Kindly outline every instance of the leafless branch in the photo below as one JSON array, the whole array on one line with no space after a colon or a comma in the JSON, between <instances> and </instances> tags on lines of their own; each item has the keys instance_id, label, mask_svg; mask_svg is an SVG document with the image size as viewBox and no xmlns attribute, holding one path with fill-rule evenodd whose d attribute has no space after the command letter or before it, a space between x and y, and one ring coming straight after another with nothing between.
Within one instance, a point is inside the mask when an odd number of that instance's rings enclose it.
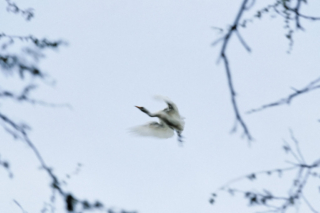
<instances>
[{"instance_id":1,"label":"leafless branch","mask_svg":"<svg viewBox=\"0 0 320 213\"><path fill-rule=\"evenodd\" d=\"M308 182L309 177L313 176L318 177L318 173L312 171L320 168L320 159L317 160L310 164L301 161L298 157L298 155L303 158L300 149L297 144L297 152L301 154L297 155L291 148L289 144L285 144L284 150L285 149L286 153L290 153L293 158L297 161L292 167L256 172L233 179L228 182L221 187L217 189L217 191L213 193L209 201L212 205L216 201L217 195L220 191L224 191L229 193L232 195L235 193L239 193L243 194L245 198L249 201L249 205L265 206L268 210L263 212L273 212L284 213L289 207L293 207L298 205L301 203L300 200L304 200L307 205L314 213L318 213L318 211L314 209L309 201L305 197L303 193L304 189ZM265 189L261 192L254 190L241 190L231 186L236 183L245 179L253 181L258 179L259 175L267 174L269 175L277 171L280 176L284 171L296 171L297 175L293 179L287 196L277 196L273 194L269 191ZM291 130L291 138L295 143L299 143L293 135Z\"/></svg>"},{"instance_id":2,"label":"leafless branch","mask_svg":"<svg viewBox=\"0 0 320 213\"><path fill-rule=\"evenodd\" d=\"M34 16L34 12L33 8L24 9L24 10L19 8L15 3L10 1L11 0L6 0L7 4L7 11L12 12L16 14L20 14L19 13L28 21L30 21Z\"/></svg>"},{"instance_id":3,"label":"leafless branch","mask_svg":"<svg viewBox=\"0 0 320 213\"><path fill-rule=\"evenodd\" d=\"M72 109L72 107L68 104L61 104L49 103L45 101L33 99L29 97L30 90L31 91L38 87L37 86L33 84L30 84L25 87L20 94L14 94L13 92L4 90L3 89L2 92L0 88L0 98L9 98L16 101L21 102L27 102L31 104L35 104L50 107L66 107L70 109Z\"/></svg>"},{"instance_id":4,"label":"leafless branch","mask_svg":"<svg viewBox=\"0 0 320 213\"><path fill-rule=\"evenodd\" d=\"M298 13L300 17L311 20L315 20L314 21L316 20L320 20L320 17L317 17L307 16L300 13Z\"/></svg>"},{"instance_id":5,"label":"leafless branch","mask_svg":"<svg viewBox=\"0 0 320 213\"><path fill-rule=\"evenodd\" d=\"M41 168L49 177L51 182L50 187L52 190L51 202L53 203L56 197L57 196L62 199L68 212L82 212L86 211L99 210L110 213L132 213L136 211L128 211L120 209L116 210L112 208L108 208L102 203L100 201L90 202L86 200L78 198L70 192L66 190L62 180L56 175L51 167L47 165L42 155L30 138L28 134L30 127L23 123L18 123L2 112L0 110L0 125L10 134L16 139L23 141L32 151L41 166ZM30 43L32 47L24 47L22 50L24 55L32 56L35 62L44 57L43 51L47 49L55 49L68 43L62 40L50 40L45 38L41 39L31 35L29 36L24 36L8 35L4 33L0 33L1 46L2 50L7 49L7 47L17 41L26 42ZM47 75L37 67L35 63L29 63L28 58L21 57L16 54L6 53L0 53L0 72L7 74L11 74L16 72L20 75L20 79L23 80L26 73L32 77L37 78L46 83ZM36 86L32 84L28 84L19 94L2 88L0 90L0 100L10 99L21 102L27 102L33 104L39 104L54 107L62 105L48 103L43 101L30 98L30 92L36 88ZM22 10L15 3L10 0L5 0L7 4L7 11L23 15L27 20L31 20L35 16L32 8ZM54 207L48 204L41 210L42 213L46 212L49 205L52 213L54 212ZM9 164L5 161L1 160L0 164L9 171ZM27 213L15 199L14 201L24 213ZM76 169L75 174L79 173L79 168Z\"/></svg>"},{"instance_id":6,"label":"leafless branch","mask_svg":"<svg viewBox=\"0 0 320 213\"><path fill-rule=\"evenodd\" d=\"M233 179L229 181L222 186L217 189L216 193L221 190L223 190L229 188L230 185L235 183L246 179L251 180L252 180L256 179L258 175L270 175L274 173L278 173L280 177L281 176L283 172L290 171L298 168L299 167L298 165L294 165L294 166L284 168L280 168L268 170L259 171L252 173L247 174Z\"/></svg>"},{"instance_id":7,"label":"leafless branch","mask_svg":"<svg viewBox=\"0 0 320 213\"><path fill-rule=\"evenodd\" d=\"M299 142L298 141L295 137L292 130L290 129L289 128L291 138L294 143L295 143L297 152L301 160L301 162L305 164L305 161L299 146Z\"/></svg>"},{"instance_id":8,"label":"leafless branch","mask_svg":"<svg viewBox=\"0 0 320 213\"><path fill-rule=\"evenodd\" d=\"M300 23L300 21L299 17L300 19L299 12L302 0L297 0L297 4L296 6L293 10L295 13L295 17L297 30L298 29L304 30L303 29Z\"/></svg>"},{"instance_id":9,"label":"leafless branch","mask_svg":"<svg viewBox=\"0 0 320 213\"><path fill-rule=\"evenodd\" d=\"M10 178L12 178L13 177L13 173L11 171L9 162L6 160L1 160L0 158L0 166L2 166L8 173Z\"/></svg>"},{"instance_id":10,"label":"leafless branch","mask_svg":"<svg viewBox=\"0 0 320 213\"><path fill-rule=\"evenodd\" d=\"M2 38L6 38L12 40L12 41L15 40L26 41L31 42L39 48L41 49L48 48L56 48L62 45L66 45L68 44L67 42L63 40L59 40L51 41L45 38L41 39L38 38L32 35L26 36L10 35L4 34L6 33L1 33L0 35L0 39Z\"/></svg>"},{"instance_id":11,"label":"leafless branch","mask_svg":"<svg viewBox=\"0 0 320 213\"><path fill-rule=\"evenodd\" d=\"M301 195L302 198L305 202L309 208L313 213L319 213L319 211L316 211L314 208L306 198L303 194L302 192Z\"/></svg>"},{"instance_id":12,"label":"leafless branch","mask_svg":"<svg viewBox=\"0 0 320 213\"><path fill-rule=\"evenodd\" d=\"M236 34L238 37L241 43L248 52L251 52L251 49L244 40L241 35L239 31L239 30L234 31L236 32Z\"/></svg>"},{"instance_id":13,"label":"leafless branch","mask_svg":"<svg viewBox=\"0 0 320 213\"><path fill-rule=\"evenodd\" d=\"M42 168L48 175L52 181L51 186L54 191L57 191L64 201L66 205L66 209L70 212L72 212L78 208L82 209L82 211L96 209L101 209L106 211L109 210L117 213L117 211L114 211L105 207L101 202L97 201L92 203L86 200L81 200L77 198L69 192L65 191L60 180L58 178L53 172L53 171L45 162L39 151L30 139L29 139L26 126L22 124L18 124L4 114L0 113L0 119L7 125L11 128L11 131L15 133L16 138L21 140L25 142L31 149L40 163ZM135 211L128 211L122 210L118 212L125 213L135 213Z\"/></svg>"},{"instance_id":14,"label":"leafless branch","mask_svg":"<svg viewBox=\"0 0 320 213\"><path fill-rule=\"evenodd\" d=\"M252 0L250 4L248 4L245 6L245 10L250 10L254 5L256 1L254 0Z\"/></svg>"},{"instance_id":15,"label":"leafless branch","mask_svg":"<svg viewBox=\"0 0 320 213\"><path fill-rule=\"evenodd\" d=\"M24 210L24 209L20 204L18 201L14 200L12 201L21 209L22 213L28 213L28 212Z\"/></svg>"},{"instance_id":16,"label":"leafless branch","mask_svg":"<svg viewBox=\"0 0 320 213\"><path fill-rule=\"evenodd\" d=\"M306 86L304 88L297 90L298 89L294 89L294 93L291 94L287 97L271 103L263 105L262 106L258 108L252 109L246 112L248 114L256 112L261 111L268 108L282 105L286 104L289 105L293 99L301 95L309 92L320 88L320 78L317 78L317 79L311 82Z\"/></svg>"},{"instance_id":17,"label":"leafless branch","mask_svg":"<svg viewBox=\"0 0 320 213\"><path fill-rule=\"evenodd\" d=\"M225 36L222 37L213 42L211 45L214 46L216 45L225 39Z\"/></svg>"},{"instance_id":18,"label":"leafless branch","mask_svg":"<svg viewBox=\"0 0 320 213\"><path fill-rule=\"evenodd\" d=\"M303 29L303 28L300 22L300 18L315 20L320 20L320 18L303 15L300 14L301 7L303 0L297 0L297 4L293 9L287 6L285 1L276 0L275 3L269 5L257 11L253 18L241 20L243 13L250 8L251 8L255 1L251 1L251 5L248 5L249 1L247 0L243 0L240 8L232 25L226 31L225 35L212 43L212 46L222 42L222 46L219 59L221 58L224 62L225 69L227 77L229 89L231 96L231 100L236 120L235 128L232 130L236 130L237 124L240 124L243 130L244 135L249 141L253 139L246 124L239 110L239 109L236 97L236 92L234 87L230 65L227 54L227 47L229 43L231 37L233 33L235 33L246 50L250 52L251 48L247 44L242 37L238 29L239 26L246 27L247 22L253 22L254 18L261 18L263 14L267 13L272 9L278 14L284 17L285 25L285 29L287 30L286 37L289 41L289 46L288 53L290 53L294 44L293 35L295 31L291 28L290 23L293 21L295 21L297 29ZM259 108L251 110L246 113L250 113L263 110L263 109L284 104L289 104L293 98L304 93L320 88L320 85L313 85L309 84L306 88L296 91L288 97L272 103L264 105Z\"/></svg>"},{"instance_id":19,"label":"leafless branch","mask_svg":"<svg viewBox=\"0 0 320 213\"><path fill-rule=\"evenodd\" d=\"M224 62L228 83L231 99L232 104L236 119L236 123L239 123L243 130L244 134L249 141L251 141L252 137L247 126L244 121L239 111L238 106L236 99L236 93L233 84L231 72L227 55L226 51L231 37L233 33L237 31L237 27L239 23L241 17L245 9L248 0L244 0L242 3L237 15L232 26L231 27L223 38L219 40L223 42L220 54L220 56Z\"/></svg>"},{"instance_id":20,"label":"leafless branch","mask_svg":"<svg viewBox=\"0 0 320 213\"><path fill-rule=\"evenodd\" d=\"M306 1L303 0L297 0L297 4L296 7L292 8L289 7L285 8L291 11L295 14L295 19L297 28L300 29L304 29L302 28L301 27L299 17L300 19L300 17L305 19L316 20L320 20L320 17L316 17L303 15L300 13L300 8L302 3Z\"/></svg>"},{"instance_id":21,"label":"leafless branch","mask_svg":"<svg viewBox=\"0 0 320 213\"><path fill-rule=\"evenodd\" d=\"M284 145L283 147L284 149L287 153L291 153L294 158L295 158L297 162L302 163L303 163L296 154L293 150L289 144L290 143L288 143L284 140L283 139Z\"/></svg>"}]
</instances>

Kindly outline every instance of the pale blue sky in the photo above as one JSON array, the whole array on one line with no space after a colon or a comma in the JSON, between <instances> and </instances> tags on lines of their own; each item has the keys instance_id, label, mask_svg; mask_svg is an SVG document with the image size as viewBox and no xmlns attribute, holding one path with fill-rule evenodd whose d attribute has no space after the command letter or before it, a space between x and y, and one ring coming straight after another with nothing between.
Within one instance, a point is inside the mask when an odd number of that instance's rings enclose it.
<instances>
[{"instance_id":1,"label":"pale blue sky","mask_svg":"<svg viewBox=\"0 0 320 213\"><path fill-rule=\"evenodd\" d=\"M241 138L241 131L230 135L234 120L223 64L216 64L220 46L212 47L211 43L220 35L211 27L225 27L233 21L241 2L232 0L176 1L118 0L64 1L35 0L15 2L23 8L32 6L35 10L35 19L27 23L19 16L5 12L5 2L0 2L2 24L2 31L8 34L31 35L53 39L62 38L68 41L69 45L47 54L47 58L40 63L41 68L49 73L58 83L53 87L43 85L34 93L34 97L57 103L69 103L74 109L51 108L6 102L0 109L19 121L24 121L32 126L31 138L49 164L61 178L74 170L78 162L83 164L80 174L69 180L66 188L81 198L101 201L110 207L114 206L143 213L249 212L257 209L247 208L246 201L240 197L234 198L222 193L215 206L211 206L208 202L211 193L230 179L255 171L287 166L284 161L290 159L281 149L283 139L289 140L289 127L293 129L308 160L312 161L319 157L319 147L320 127L319 92L315 91L293 101L291 107L283 106L250 115L242 114L255 140L249 148L247 141ZM292 92L291 87L301 88L319 76L320 40L320 22L301 21L307 32L299 32L294 35L295 42L292 54L287 54L288 42L285 38L282 19L266 16L261 20L257 20L241 32L253 51L249 55L235 37L229 44L228 52L240 109L242 113L250 109L278 99ZM1 131L1 156L11 161L14 179L10 180L0 168L0 212L21 213L20 209L11 200L17 199L27 212L39 212L44 202L49 202L50 192L48 175L39 169L39 164L30 149L23 142L13 141L5 132ZM142 105L154 112L166 106L152 99L155 94L169 96L178 106L181 114L186 118L184 147L179 146L176 137L164 140L131 136L127 131L131 127L151 120L133 106ZM319 195L311 187L305 194L319 210ZM285 177L281 179L274 178L266 187L274 186L279 192L286 181ZM304 13L318 15L319 3L309 2L310 7ZM62 202L57 199L57 212L64 212ZM245 182L238 186L250 189L254 187ZM256 3L253 11L264 5L265 1ZM304 205L300 212L308 212Z\"/></svg>"}]
</instances>

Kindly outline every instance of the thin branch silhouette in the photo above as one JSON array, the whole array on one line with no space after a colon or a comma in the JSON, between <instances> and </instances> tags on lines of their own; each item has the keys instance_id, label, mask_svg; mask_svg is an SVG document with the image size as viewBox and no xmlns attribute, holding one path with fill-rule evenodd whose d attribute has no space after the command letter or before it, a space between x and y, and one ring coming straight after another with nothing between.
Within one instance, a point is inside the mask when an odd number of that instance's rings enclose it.
<instances>
[{"instance_id":1,"label":"thin branch silhouette","mask_svg":"<svg viewBox=\"0 0 320 213\"><path fill-rule=\"evenodd\" d=\"M18 102L27 102L31 104L40 105L48 107L66 107L70 109L72 109L72 106L69 104L61 104L51 103L41 100L34 99L29 97L30 91L31 91L37 88L37 86L33 84L32 84L25 86L21 93L19 94L15 94L10 91L5 91L7 90L1 91L1 87L0 90L0 98L8 98L14 100Z\"/></svg>"},{"instance_id":2,"label":"thin branch silhouette","mask_svg":"<svg viewBox=\"0 0 320 213\"><path fill-rule=\"evenodd\" d=\"M316 211L314 208L305 197L302 192L301 195L301 196L303 200L307 205L312 212L315 213L319 213L319 211Z\"/></svg>"},{"instance_id":3,"label":"thin branch silhouette","mask_svg":"<svg viewBox=\"0 0 320 213\"><path fill-rule=\"evenodd\" d=\"M249 46L242 37L239 31L240 30L237 30L235 31L237 36L238 36L239 40L244 47L248 52L251 52L251 48Z\"/></svg>"},{"instance_id":4,"label":"thin branch silhouette","mask_svg":"<svg viewBox=\"0 0 320 213\"><path fill-rule=\"evenodd\" d=\"M18 201L14 200L12 201L21 209L22 213L28 213L28 212L24 210L24 209Z\"/></svg>"},{"instance_id":5,"label":"thin branch silhouette","mask_svg":"<svg viewBox=\"0 0 320 213\"><path fill-rule=\"evenodd\" d=\"M294 165L290 167L255 172L245 175L239 177L231 180L219 188L214 192L209 200L212 205L216 202L218 194L223 191L227 192L232 195L235 194L242 194L246 200L248 200L249 205L261 206L265 206L268 210L262 212L275 212L284 213L290 208L301 204L300 200L303 200L311 211L315 213L320 211L315 209L308 199L306 197L304 193L305 186L307 185L309 179L312 177L319 179L320 177L320 172L318 172L320 167L320 159L315 160L314 162L309 164L305 163L299 146L298 145L298 140L294 136L292 131L290 129L290 134L291 138L296 145L296 151L294 151L288 143L284 144L283 148L286 153L291 155L297 162L289 163ZM291 171L296 171L296 176L292 180L292 184L287 192L287 196L279 196L275 195L268 190L264 189L263 191L255 190L241 190L232 185L236 183L245 180L255 181L262 175L270 175L277 172L280 178L284 172L288 172Z\"/></svg>"},{"instance_id":6,"label":"thin branch silhouette","mask_svg":"<svg viewBox=\"0 0 320 213\"><path fill-rule=\"evenodd\" d=\"M252 109L246 112L248 114L261 111L266 109L269 108L273 107L287 104L288 106L292 101L293 99L299 96L312 91L316 90L320 88L320 77L315 80L311 82L307 85L301 89L299 89L291 88L295 91L289 95L288 96L277 101L262 105L262 106L258 108Z\"/></svg>"},{"instance_id":7,"label":"thin branch silhouette","mask_svg":"<svg viewBox=\"0 0 320 213\"><path fill-rule=\"evenodd\" d=\"M4 53L0 53L0 70L1 74L9 74L14 77L16 76L11 74L18 74L18 79L21 79L21 84L25 84L25 75L33 82L37 79L45 84L48 79L48 75L43 70L36 66L38 61L44 57L44 51L47 49L56 49L63 45L68 45L64 40L50 40L46 38L40 39L32 35L27 36L11 35L2 32L0 35L1 49ZM46 203L41 212L44 213L50 208L52 213L54 212L54 208L53 203L57 196L63 201L67 212L82 212L95 210L99 210L110 213L134 213L137 211L129 211L121 209L108 208L101 202L99 200L92 202L85 199L81 199L66 189L64 180L59 178L54 172L52 168L47 164L40 152L30 138L28 133L31 128L25 123L18 123L11 118L0 108L0 124L13 138L24 142L31 150L40 164L42 170L47 174L50 179L50 187L52 191L51 199L51 203ZM40 100L35 99L30 97L30 93L38 87L33 83L26 84L23 88L21 92L14 92L5 88L0 87L0 99L2 104L7 100L13 100L20 103L24 102L46 106L55 107L65 106L70 107L69 105L62 105L50 103ZM23 10L10 0L6 0L7 4L7 11L23 15L27 20L31 20L34 16L33 9L30 8ZM22 50L22 54L12 53L8 53L10 45L14 44L16 42L27 42L28 47L24 47ZM10 172L8 162L1 159L0 162L0 166L5 168ZM14 199L14 203L24 212L26 212L18 202ZM80 168L77 168L74 174L78 173ZM32 62L30 60L30 55Z\"/></svg>"},{"instance_id":8,"label":"thin branch silhouette","mask_svg":"<svg viewBox=\"0 0 320 213\"><path fill-rule=\"evenodd\" d=\"M237 125L239 123L243 130L244 135L249 141L252 140L252 137L247 126L242 117L239 111L239 110L236 98L236 94L233 83L229 62L226 51L231 37L235 32L236 34L238 24L239 24L240 19L246 7L248 0L244 0L242 3L234 22L226 34L222 39L217 40L222 42L222 47L220 52L220 56L222 59L224 63L227 78L231 99L232 104L235 115ZM235 126L234 130L236 130L236 125ZM240 41L244 41L242 40L240 39ZM241 42L244 44L246 43Z\"/></svg>"},{"instance_id":9,"label":"thin branch silhouette","mask_svg":"<svg viewBox=\"0 0 320 213\"><path fill-rule=\"evenodd\" d=\"M89 210L98 209L108 211L115 213L118 212L111 209L107 208L99 201L94 202L90 202L86 200L82 200L77 198L69 192L68 192L63 188L62 183L59 179L54 173L51 167L48 166L39 151L34 144L30 139L27 133L28 129L25 125L16 123L11 119L5 115L0 112L0 120L4 121L3 125L7 125L11 130L10 132L15 138L25 142L31 149L35 155L41 165L41 168L47 173L51 180L51 186L54 191L57 191L64 201L66 205L66 209L70 212L72 212L78 208L82 211ZM120 210L119 212L124 213L134 213L137 211L132 211Z\"/></svg>"},{"instance_id":10,"label":"thin branch silhouette","mask_svg":"<svg viewBox=\"0 0 320 213\"><path fill-rule=\"evenodd\" d=\"M6 160L2 160L0 157L0 166L1 166L7 171L10 178L13 178L13 174L10 168L10 165L8 161ZM1 154L0 156L1 158Z\"/></svg>"},{"instance_id":11,"label":"thin branch silhouette","mask_svg":"<svg viewBox=\"0 0 320 213\"><path fill-rule=\"evenodd\" d=\"M7 11L10 12L17 14L21 14L27 21L30 21L34 16L34 9L32 8L24 9L24 10L19 7L13 2L9 0L6 0L7 4Z\"/></svg>"},{"instance_id":12,"label":"thin branch silhouette","mask_svg":"<svg viewBox=\"0 0 320 213\"><path fill-rule=\"evenodd\" d=\"M247 51L251 53L251 49L249 46L244 40L239 31L239 27L245 28L248 23L252 23L256 19L260 19L264 14L268 13L272 10L277 14L284 18L286 34L285 35L289 42L289 47L286 53L290 53L294 44L293 35L295 31L291 26L291 23L294 22L297 30L303 30L303 28L300 19L320 20L320 17L307 16L300 13L302 6L302 4L307 2L304 0L296 0L296 6L293 8L288 7L286 0L276 0L275 3L267 5L267 6L257 11L255 15L251 18L247 18L241 19L245 11L250 10L255 2L254 0L250 2L247 0L243 0L240 8L237 13L236 17L232 25L226 31L225 35L219 38L212 43L213 46L219 44L217 43L222 43L218 61L222 58L224 65L227 78L228 85L230 93L232 106L235 116L235 124L232 132L235 132L238 124L241 126L244 136L250 141L252 140L252 137L248 127L243 118L240 112L236 96L237 96L232 77L232 74L230 66L230 61L227 55L227 48L230 40L233 34L235 33L239 39L240 42ZM295 90L295 92L288 97L272 103L264 105L259 108L251 110L246 113L250 113L263 110L263 109L284 104L289 104L293 98L304 93L320 88L320 84L316 86L312 85L301 90ZM219 31L224 32L223 29Z\"/></svg>"}]
</instances>

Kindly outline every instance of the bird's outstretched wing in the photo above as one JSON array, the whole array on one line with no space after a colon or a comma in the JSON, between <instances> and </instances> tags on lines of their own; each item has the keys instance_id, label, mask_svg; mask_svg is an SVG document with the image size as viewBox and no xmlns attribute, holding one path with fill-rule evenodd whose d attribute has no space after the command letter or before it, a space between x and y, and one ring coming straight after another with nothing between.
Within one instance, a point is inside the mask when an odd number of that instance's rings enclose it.
<instances>
[{"instance_id":1,"label":"bird's outstretched wing","mask_svg":"<svg viewBox=\"0 0 320 213\"><path fill-rule=\"evenodd\" d=\"M159 95L157 95L153 97L157 100L164 101L168 106L168 108L164 108L166 109L162 110L170 116L170 119L173 119L174 123L179 124L180 128L179 130L182 131L184 128L185 122L185 118L180 115L179 112L178 108L175 103L171 101L168 97Z\"/></svg>"},{"instance_id":2,"label":"bird's outstretched wing","mask_svg":"<svg viewBox=\"0 0 320 213\"><path fill-rule=\"evenodd\" d=\"M138 126L131 128L131 132L141 136L148 136L160 138L169 138L173 136L174 135L174 131L169 127L167 125L155 122L151 122L144 125Z\"/></svg>"},{"instance_id":3,"label":"bird's outstretched wing","mask_svg":"<svg viewBox=\"0 0 320 213\"><path fill-rule=\"evenodd\" d=\"M175 103L172 102L168 97L159 95L157 95L153 97L157 100L158 100L166 102L168 106L168 109L177 111L178 113L178 109Z\"/></svg>"}]
</instances>

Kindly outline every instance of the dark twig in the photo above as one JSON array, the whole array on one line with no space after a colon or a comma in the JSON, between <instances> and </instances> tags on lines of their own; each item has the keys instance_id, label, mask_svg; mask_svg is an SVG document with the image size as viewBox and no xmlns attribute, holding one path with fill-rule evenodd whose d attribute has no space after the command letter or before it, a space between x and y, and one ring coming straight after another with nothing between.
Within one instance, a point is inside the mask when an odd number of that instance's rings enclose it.
<instances>
[{"instance_id":1,"label":"dark twig","mask_svg":"<svg viewBox=\"0 0 320 213\"><path fill-rule=\"evenodd\" d=\"M269 210L263 212L272 212L285 213L288 208L300 205L300 200L304 200L307 205L313 213L318 213L318 211L314 209L310 202L306 198L303 193L304 189L308 182L309 177L313 176L317 178L318 173L312 171L320 168L320 159L316 160L311 164L307 164L301 161L298 156L303 159L302 154L298 145L296 144L298 155L291 149L290 144L285 144L285 151L290 154L296 159L297 163L292 163L293 167L256 172L243 176L234 179L228 182L221 187L213 194L209 201L212 205L217 198L217 194L221 191L226 191L232 195L235 193L239 193L243 194L245 198L249 201L249 205L254 205L263 206L269 209ZM231 187L231 185L242 180L247 179L253 181L258 179L259 175L266 174L270 175L275 172L278 172L280 176L284 171L293 171L296 170L297 174L293 179L292 184L289 189L286 196L277 196L273 194L269 191L265 189L261 192L254 190L240 190L234 187ZM291 139L297 144L298 142L291 132Z\"/></svg>"},{"instance_id":2,"label":"dark twig","mask_svg":"<svg viewBox=\"0 0 320 213\"><path fill-rule=\"evenodd\" d=\"M263 105L261 107L247 111L248 114L256 112L261 111L268 108L282 105L286 104L289 105L293 99L301 95L309 92L320 88L320 78L317 79L313 81L303 88L298 90L296 89L294 89L295 92L291 94L287 97L271 103ZM319 85L317 84L318 82L319 84Z\"/></svg>"},{"instance_id":3,"label":"dark twig","mask_svg":"<svg viewBox=\"0 0 320 213\"><path fill-rule=\"evenodd\" d=\"M247 0L243 0L241 6L235 19L233 24L229 28L224 36L218 39L212 43L213 46L221 42L222 42L222 46L219 59L221 57L224 62L225 69L228 81L229 90L231 95L231 100L236 119L236 123L233 129L235 131L238 123L242 127L244 134L248 140L252 140L252 137L246 124L240 113L236 98L236 94L231 74L230 63L227 56L226 50L229 43L231 37L233 33L235 33L246 50L250 52L251 49L244 40L238 30L238 26L245 27L248 22L253 22L254 18L261 18L263 14L268 13L272 9L278 14L284 18L285 24L284 28L287 30L286 37L289 41L289 46L288 53L290 53L294 44L293 35L295 31L291 28L290 23L294 20L298 29L303 29L300 22L300 18L308 19L313 20L320 20L320 18L303 15L300 13L301 7L303 0L297 0L297 5L293 8L288 7L286 0L282 1L276 0L274 4L267 5L267 6L257 11L253 18L244 19L240 24L240 20L245 10L248 10L253 5L255 1L251 1L251 5L248 5L249 1ZM289 104L293 98L299 95L307 92L313 90L320 88L320 85L310 85L305 88L301 90L297 90L287 98L284 98L276 102L264 105L259 108L250 110L250 111L246 113L250 113L263 110L263 109L284 104Z\"/></svg>"},{"instance_id":4,"label":"dark twig","mask_svg":"<svg viewBox=\"0 0 320 213\"><path fill-rule=\"evenodd\" d=\"M241 35L239 31L239 30L234 31L236 32L236 34L238 37L241 43L248 52L251 52L251 49L244 40Z\"/></svg>"},{"instance_id":5,"label":"dark twig","mask_svg":"<svg viewBox=\"0 0 320 213\"><path fill-rule=\"evenodd\" d=\"M294 165L294 166L284 168L280 168L268 170L259 171L252 173L244 175L241 176L233 179L224 184L223 186L219 187L216 193L220 190L225 190L223 189L229 188L230 185L234 183L238 182L245 179L252 180L256 179L258 175L270 175L274 173L282 174L282 173L286 171L290 171L298 168L298 165Z\"/></svg>"},{"instance_id":6,"label":"dark twig","mask_svg":"<svg viewBox=\"0 0 320 213\"><path fill-rule=\"evenodd\" d=\"M225 39L225 36L222 37L213 42L211 45L214 46L216 45Z\"/></svg>"},{"instance_id":7,"label":"dark twig","mask_svg":"<svg viewBox=\"0 0 320 213\"><path fill-rule=\"evenodd\" d=\"M25 10L20 9L15 3L10 1L11 0L6 0L7 4L7 11L12 12L16 14L20 13L23 17L25 17L26 20L29 21L34 17L34 13L33 8L23 9Z\"/></svg>"},{"instance_id":8,"label":"dark twig","mask_svg":"<svg viewBox=\"0 0 320 213\"><path fill-rule=\"evenodd\" d=\"M41 213L47 213L45 212L50 211L52 213L54 213L55 209L55 208L52 203L48 203L44 202L44 205L41 211Z\"/></svg>"},{"instance_id":9,"label":"dark twig","mask_svg":"<svg viewBox=\"0 0 320 213\"><path fill-rule=\"evenodd\" d=\"M302 0L297 0L297 4L295 8L294 7L293 12L295 12L295 17L297 30L298 29L304 30L301 25L300 22L300 21L299 17L300 19L299 12Z\"/></svg>"},{"instance_id":10,"label":"dark twig","mask_svg":"<svg viewBox=\"0 0 320 213\"><path fill-rule=\"evenodd\" d=\"M51 167L49 167L46 163L40 152L29 137L28 132L30 128L29 125L17 123L5 114L0 111L0 125L2 125L4 129L16 139L20 140L27 144L39 162L43 171L49 176L51 182L50 187L52 190L51 203L55 201L56 196L60 197L64 203L68 212L80 212L98 210L110 213L129 213L129 211L124 210L115 210L112 208L107 208L104 204L99 201L91 202L78 198L64 188L63 180L60 180ZM17 36L1 33L0 36L2 50L6 49L16 41L26 41L30 43L33 48L23 48L23 53L33 57L34 61L37 62L39 58L43 58L44 54L42 52L46 49L55 49L67 43L62 40L50 40L45 38L39 39L31 35L29 36ZM6 54L0 54L0 72L6 73L10 74L16 72L20 75L20 80L24 80L25 73L28 73L33 79L38 78L44 82L47 80L47 75L35 66L35 63L29 63L28 58L25 58L16 54L4 53ZM50 106L59 106L59 105L47 103L43 101L33 99L29 97L30 93L35 87L34 85L27 85L19 95L15 93L1 88L0 93L0 98L10 98L17 101ZM28 20L34 17L33 9L21 10L16 4L10 0L6 0L7 4L7 10L14 13L21 14ZM48 204L40 211L43 213L47 211L47 206L50 205L52 213L54 212L54 207L49 204ZM9 164L5 161L0 161L1 165L9 169ZM26 212L18 202L14 200L14 201L24 213ZM136 211L130 211L132 213Z\"/></svg>"},{"instance_id":11,"label":"dark twig","mask_svg":"<svg viewBox=\"0 0 320 213\"><path fill-rule=\"evenodd\" d=\"M103 204L98 201L91 203L86 200L82 200L78 199L70 193L64 190L61 182L58 178L53 172L53 171L45 162L39 151L29 138L28 136L27 129L28 129L25 125L16 123L4 114L0 113L0 118L5 124L11 128L11 133L13 133L14 137L23 141L29 146L34 153L41 165L41 168L46 171L52 181L51 186L55 192L56 190L65 202L67 211L72 212L79 206L83 210L81 211L97 209L102 209L106 211L111 209L105 208ZM135 211L131 212L122 210L118 212L124 213L134 213Z\"/></svg>"},{"instance_id":12,"label":"dark twig","mask_svg":"<svg viewBox=\"0 0 320 213\"><path fill-rule=\"evenodd\" d=\"M284 140L283 140L285 145L283 146L285 147L283 147L285 151L291 153L294 158L295 158L298 163L303 163L295 153L289 144L290 143L288 143Z\"/></svg>"},{"instance_id":13,"label":"dark twig","mask_svg":"<svg viewBox=\"0 0 320 213\"><path fill-rule=\"evenodd\" d=\"M25 211L23 207L22 207L18 201L14 200L12 201L20 208L23 213L27 213L27 211Z\"/></svg>"},{"instance_id":14,"label":"dark twig","mask_svg":"<svg viewBox=\"0 0 320 213\"><path fill-rule=\"evenodd\" d=\"M0 39L3 38L7 38L11 40L15 40L26 41L32 42L35 45L41 49L48 48L56 48L62 45L67 45L67 42L62 40L59 40L51 41L45 38L41 39L37 38L36 37L32 35L26 36L8 35L4 33L1 33L0 35Z\"/></svg>"},{"instance_id":15,"label":"dark twig","mask_svg":"<svg viewBox=\"0 0 320 213\"><path fill-rule=\"evenodd\" d=\"M314 208L306 198L303 194L302 192L301 195L302 198L305 202L309 208L313 213L320 213L314 209Z\"/></svg>"},{"instance_id":16,"label":"dark twig","mask_svg":"<svg viewBox=\"0 0 320 213\"><path fill-rule=\"evenodd\" d=\"M292 130L290 129L289 128L290 134L292 141L294 141L298 155L299 155L302 162L303 163L305 164L305 161L299 146L299 142L298 141L295 137Z\"/></svg>"},{"instance_id":17,"label":"dark twig","mask_svg":"<svg viewBox=\"0 0 320 213\"><path fill-rule=\"evenodd\" d=\"M316 20L320 20L320 17L317 17L307 16L300 13L298 13L300 17L311 20L315 21Z\"/></svg>"},{"instance_id":18,"label":"dark twig","mask_svg":"<svg viewBox=\"0 0 320 213\"><path fill-rule=\"evenodd\" d=\"M1 166L6 170L7 170L8 173L10 178L14 177L13 176L13 173L11 171L9 162L6 160L4 160L0 159L0 166Z\"/></svg>"},{"instance_id":19,"label":"dark twig","mask_svg":"<svg viewBox=\"0 0 320 213\"><path fill-rule=\"evenodd\" d=\"M237 27L239 23L241 17L245 9L248 0L244 0L240 8L232 26L231 27L228 31L226 35L221 39L223 42L220 54L220 56L224 62L226 74L227 76L228 84L231 97L231 100L237 123L239 123L241 126L243 130L244 134L249 141L252 140L252 137L247 126L244 121L239 111L236 99L236 93L233 84L231 72L228 59L226 52L227 46L233 33L237 31Z\"/></svg>"},{"instance_id":20,"label":"dark twig","mask_svg":"<svg viewBox=\"0 0 320 213\"><path fill-rule=\"evenodd\" d=\"M42 106L53 107L66 107L70 109L72 109L72 107L68 104L60 104L50 103L40 100L33 99L29 97L29 95L30 91L35 89L36 87L36 85L30 84L31 85L27 85L20 94L15 94L9 91L3 90L2 92L0 89L0 98L9 98L19 102L27 102L31 104L42 105Z\"/></svg>"},{"instance_id":21,"label":"dark twig","mask_svg":"<svg viewBox=\"0 0 320 213\"><path fill-rule=\"evenodd\" d=\"M254 0L252 0L251 3L245 6L245 10L250 10L254 5L256 1Z\"/></svg>"}]
</instances>

